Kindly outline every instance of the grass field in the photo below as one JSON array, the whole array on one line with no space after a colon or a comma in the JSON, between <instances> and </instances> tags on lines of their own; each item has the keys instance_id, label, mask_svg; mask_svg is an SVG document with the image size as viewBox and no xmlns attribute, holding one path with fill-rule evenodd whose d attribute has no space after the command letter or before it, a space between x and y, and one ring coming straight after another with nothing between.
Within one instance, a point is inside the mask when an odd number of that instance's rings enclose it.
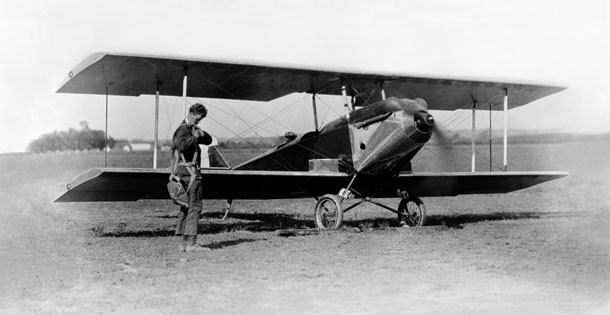
<instances>
[{"instance_id":1,"label":"grass field","mask_svg":"<svg viewBox=\"0 0 610 315\"><path fill-rule=\"evenodd\" d=\"M176 311L206 314L533 314L610 314L610 202L607 195L610 190L610 140L561 143L513 145L509 157L509 170L561 170L571 172L566 178L510 194L425 198L430 225L442 225L446 228L395 229L394 214L366 205L346 214L345 231L285 238L273 232L284 227L312 227L313 199L255 201L236 201L230 219L220 221L222 201L205 201L205 215L200 224L200 242L213 251L187 254L177 252L177 240L172 236L176 207L168 201L142 201L131 203L87 203L57 204L50 202L63 191L67 181L91 166L103 166L104 156L100 152L27 155L0 155L1 200L0 213L0 314L165 314ZM456 146L449 150L431 147L413 161L414 171L470 170L470 147ZM120 167L148 167L153 164L149 153L110 153L108 165ZM253 151L225 152L232 166L252 156ZM488 170L488 161L481 157L476 168ZM494 152L494 165L501 164L501 151ZM167 157L162 156L161 166L168 166ZM395 205L398 200L384 200Z\"/></svg>"}]
</instances>

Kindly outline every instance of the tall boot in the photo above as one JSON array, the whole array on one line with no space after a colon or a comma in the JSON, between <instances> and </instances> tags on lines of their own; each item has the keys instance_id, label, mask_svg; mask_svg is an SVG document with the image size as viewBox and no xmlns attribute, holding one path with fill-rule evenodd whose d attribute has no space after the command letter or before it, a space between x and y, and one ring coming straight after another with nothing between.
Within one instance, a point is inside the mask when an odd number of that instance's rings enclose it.
<instances>
[{"instance_id":1,"label":"tall boot","mask_svg":"<svg viewBox=\"0 0 610 315\"><path fill-rule=\"evenodd\" d=\"M197 242L197 235L190 235L192 236L188 236L188 239L186 249L187 252L196 251L207 251L211 250L210 248L201 246Z\"/></svg>"},{"instance_id":2,"label":"tall boot","mask_svg":"<svg viewBox=\"0 0 610 315\"><path fill-rule=\"evenodd\" d=\"M179 246L179 251L184 252L186 251L186 248L188 244L188 236L182 234Z\"/></svg>"},{"instance_id":3,"label":"tall boot","mask_svg":"<svg viewBox=\"0 0 610 315\"><path fill-rule=\"evenodd\" d=\"M197 235L189 235L187 240L187 245L194 246L198 245L197 244Z\"/></svg>"}]
</instances>

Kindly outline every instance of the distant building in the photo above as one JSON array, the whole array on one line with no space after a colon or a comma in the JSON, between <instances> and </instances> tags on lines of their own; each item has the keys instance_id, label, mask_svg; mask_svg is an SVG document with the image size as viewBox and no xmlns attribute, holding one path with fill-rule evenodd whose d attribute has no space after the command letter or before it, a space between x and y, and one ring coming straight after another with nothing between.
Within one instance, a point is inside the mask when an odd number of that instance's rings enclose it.
<instances>
[{"instance_id":1,"label":"distant building","mask_svg":"<svg viewBox=\"0 0 610 315\"><path fill-rule=\"evenodd\" d=\"M152 143L140 142L133 142L123 146L123 151L128 152L135 152L148 151L152 151L153 149L153 145Z\"/></svg>"}]
</instances>

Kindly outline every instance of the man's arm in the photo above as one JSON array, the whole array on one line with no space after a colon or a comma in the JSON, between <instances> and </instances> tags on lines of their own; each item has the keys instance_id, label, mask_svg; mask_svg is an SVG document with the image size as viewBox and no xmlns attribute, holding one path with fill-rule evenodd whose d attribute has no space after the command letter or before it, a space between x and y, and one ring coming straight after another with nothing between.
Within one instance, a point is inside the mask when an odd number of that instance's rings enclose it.
<instances>
[{"instance_id":1,"label":"man's arm","mask_svg":"<svg viewBox=\"0 0 610 315\"><path fill-rule=\"evenodd\" d=\"M213 139L212 138L208 133L200 129L198 129L196 134L201 136L198 139L198 144L207 145L211 144Z\"/></svg>"},{"instance_id":2,"label":"man's arm","mask_svg":"<svg viewBox=\"0 0 610 315\"><path fill-rule=\"evenodd\" d=\"M172 150L172 157L171 161L170 170L169 180L176 179L179 183L179 177L176 175L177 171L178 164L179 158L179 154L177 150Z\"/></svg>"},{"instance_id":3,"label":"man's arm","mask_svg":"<svg viewBox=\"0 0 610 315\"><path fill-rule=\"evenodd\" d=\"M182 127L177 130L174 138L176 142L176 147L180 152L184 152L189 148L195 146L199 144L208 145L212 143L212 137L206 132L200 129L196 129L194 133L188 128Z\"/></svg>"},{"instance_id":4,"label":"man's arm","mask_svg":"<svg viewBox=\"0 0 610 315\"><path fill-rule=\"evenodd\" d=\"M175 145L179 152L184 152L190 147L195 146L198 142L198 138L192 133L190 129L181 126L176 132L174 137Z\"/></svg>"}]
</instances>

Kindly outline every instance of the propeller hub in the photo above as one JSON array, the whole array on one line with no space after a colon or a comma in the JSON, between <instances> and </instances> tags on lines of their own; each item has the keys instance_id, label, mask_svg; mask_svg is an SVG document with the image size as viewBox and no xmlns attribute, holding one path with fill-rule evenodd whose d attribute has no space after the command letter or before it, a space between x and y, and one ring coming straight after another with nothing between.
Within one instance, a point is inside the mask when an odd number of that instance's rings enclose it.
<instances>
[{"instance_id":1,"label":"propeller hub","mask_svg":"<svg viewBox=\"0 0 610 315\"><path fill-rule=\"evenodd\" d=\"M435 121L433 116L426 112L419 112L414 115L415 125L418 130L425 133L429 132L434 126Z\"/></svg>"}]
</instances>

